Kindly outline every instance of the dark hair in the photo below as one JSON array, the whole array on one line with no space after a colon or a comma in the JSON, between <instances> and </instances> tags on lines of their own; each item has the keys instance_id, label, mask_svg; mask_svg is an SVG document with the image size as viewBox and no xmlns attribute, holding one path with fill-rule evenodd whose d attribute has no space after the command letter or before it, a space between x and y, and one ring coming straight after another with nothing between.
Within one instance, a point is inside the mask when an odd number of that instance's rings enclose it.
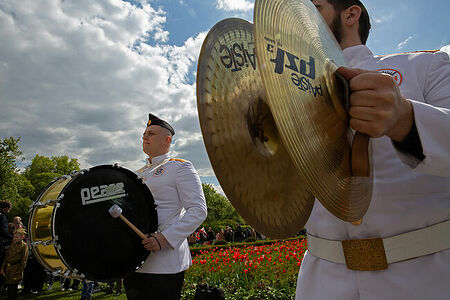
<instances>
[{"instance_id":1,"label":"dark hair","mask_svg":"<svg viewBox=\"0 0 450 300\"><path fill-rule=\"evenodd\" d=\"M6 201L1 201L0 204L0 209L8 208L8 209L12 207L10 206L12 206L10 202Z\"/></svg>"},{"instance_id":2,"label":"dark hair","mask_svg":"<svg viewBox=\"0 0 450 300\"><path fill-rule=\"evenodd\" d=\"M359 20L359 33L361 40L362 44L366 44L371 27L370 18L368 13L364 5L358 0L326 0L331 4L332 4L335 9L340 12L348 8L353 5L357 5L357 6L361 7L361 14Z\"/></svg>"}]
</instances>

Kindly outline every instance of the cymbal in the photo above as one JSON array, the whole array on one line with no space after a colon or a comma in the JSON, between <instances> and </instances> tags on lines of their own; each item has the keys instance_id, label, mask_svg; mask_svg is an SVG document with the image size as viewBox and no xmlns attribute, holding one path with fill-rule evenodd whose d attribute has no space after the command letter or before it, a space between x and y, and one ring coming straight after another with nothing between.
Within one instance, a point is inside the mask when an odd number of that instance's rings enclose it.
<instances>
[{"instance_id":1,"label":"cymbal","mask_svg":"<svg viewBox=\"0 0 450 300\"><path fill-rule=\"evenodd\" d=\"M204 142L215 173L225 193L240 215L259 232L269 237L280 238L292 236L302 230L312 210L314 198L305 188L282 142L268 105L256 61L253 34L253 24L241 19L231 18L217 23L209 32L203 44L198 64L197 77L197 105Z\"/></svg>"},{"instance_id":2,"label":"cymbal","mask_svg":"<svg viewBox=\"0 0 450 300\"><path fill-rule=\"evenodd\" d=\"M353 134L349 127L349 122L347 110L348 100L345 96L346 86L336 75L337 67L346 65L340 48L326 23L310 0L280 0L264 1L256 0L254 11L254 27L257 58L269 105L282 140L306 188L335 216L345 221L355 221L361 219L369 207L373 183L373 172L364 176L352 176L351 138Z\"/></svg>"}]
</instances>

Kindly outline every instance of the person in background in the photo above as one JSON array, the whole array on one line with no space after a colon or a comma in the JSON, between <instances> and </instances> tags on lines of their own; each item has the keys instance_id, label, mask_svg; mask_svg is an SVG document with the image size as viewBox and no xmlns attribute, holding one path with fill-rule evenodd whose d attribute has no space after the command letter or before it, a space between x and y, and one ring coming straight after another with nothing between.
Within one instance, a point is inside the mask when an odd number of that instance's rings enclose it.
<instances>
[{"instance_id":1,"label":"person in background","mask_svg":"<svg viewBox=\"0 0 450 300\"><path fill-rule=\"evenodd\" d=\"M220 230L218 234L216 235L216 239L219 240L225 240L225 232L223 228L220 228Z\"/></svg>"},{"instance_id":2,"label":"person in background","mask_svg":"<svg viewBox=\"0 0 450 300\"><path fill-rule=\"evenodd\" d=\"M92 298L94 287L94 282L92 281L88 281L85 279L84 279L81 281L82 283L81 300L91 300Z\"/></svg>"},{"instance_id":3,"label":"person in background","mask_svg":"<svg viewBox=\"0 0 450 300\"><path fill-rule=\"evenodd\" d=\"M215 238L215 233L211 227L209 227L207 231L207 240L209 244L212 244L214 242Z\"/></svg>"},{"instance_id":4,"label":"person in background","mask_svg":"<svg viewBox=\"0 0 450 300\"><path fill-rule=\"evenodd\" d=\"M188 241L189 245L194 245L197 241L197 236L195 232L193 233L191 233L188 238Z\"/></svg>"},{"instance_id":5,"label":"person in background","mask_svg":"<svg viewBox=\"0 0 450 300\"><path fill-rule=\"evenodd\" d=\"M7 215L11 209L12 206L10 202L6 201L1 201L0 204L0 265L2 264L5 257L7 248L10 244L13 238L13 232L9 230L9 225ZM4 289L4 277L0 275L0 290Z\"/></svg>"},{"instance_id":6,"label":"person in background","mask_svg":"<svg viewBox=\"0 0 450 300\"><path fill-rule=\"evenodd\" d=\"M5 282L7 286L8 295L7 300L13 300L17 298L18 285L19 281L23 279L23 272L27 261L28 255L28 249L27 244L23 241L26 235L26 231L22 228L20 228L14 231L14 236L11 244L6 252L6 255L0 270L0 274L5 275Z\"/></svg>"},{"instance_id":7,"label":"person in background","mask_svg":"<svg viewBox=\"0 0 450 300\"><path fill-rule=\"evenodd\" d=\"M244 233L241 226L239 225L241 224L237 224L235 229L234 236L234 242L242 242L244 239Z\"/></svg>"},{"instance_id":8,"label":"person in background","mask_svg":"<svg viewBox=\"0 0 450 300\"><path fill-rule=\"evenodd\" d=\"M13 222L12 222L15 228L16 229L23 228L23 224L20 216L17 216L13 218Z\"/></svg>"},{"instance_id":9,"label":"person in background","mask_svg":"<svg viewBox=\"0 0 450 300\"><path fill-rule=\"evenodd\" d=\"M107 282L107 288L108 288L106 293L109 294L113 294L113 293L117 296L121 294L122 293L123 283L123 279L119 279L115 280L112 280Z\"/></svg>"},{"instance_id":10,"label":"person in background","mask_svg":"<svg viewBox=\"0 0 450 300\"><path fill-rule=\"evenodd\" d=\"M229 226L228 226L225 232L225 240L230 243L233 242L233 232L231 227Z\"/></svg>"}]
</instances>

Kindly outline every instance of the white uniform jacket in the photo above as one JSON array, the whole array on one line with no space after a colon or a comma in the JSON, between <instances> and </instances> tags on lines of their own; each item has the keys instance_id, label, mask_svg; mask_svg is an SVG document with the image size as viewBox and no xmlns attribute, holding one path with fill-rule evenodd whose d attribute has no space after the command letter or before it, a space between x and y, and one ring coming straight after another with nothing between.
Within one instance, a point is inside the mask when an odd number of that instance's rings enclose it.
<instances>
[{"instance_id":1,"label":"white uniform jacket","mask_svg":"<svg viewBox=\"0 0 450 300\"><path fill-rule=\"evenodd\" d=\"M345 49L343 53L350 67L389 73L397 82L403 95L413 103L415 121L426 159L419 161L410 155L397 151L389 137L384 137L371 139L373 150L374 185L371 203L361 225L356 226L340 220L327 211L317 200L306 227L309 234L330 240L362 239L379 237L384 238L423 228L450 219L450 65L448 55L443 52L427 53L429 52L399 54L386 56L374 56L366 46L361 45ZM450 250L445 250L437 253L405 261L390 264L388 269L380 271L354 271L347 269L346 265L330 262L307 253L304 258L300 270L297 285L296 299L346 299L371 299L375 300L402 299L450 299Z\"/></svg>"},{"instance_id":2,"label":"white uniform jacket","mask_svg":"<svg viewBox=\"0 0 450 300\"><path fill-rule=\"evenodd\" d=\"M205 220L207 213L206 203L201 183L198 175L191 162L177 159L169 159L169 153L153 158L151 164L148 160L146 166L135 172L138 176L143 177L152 194L155 201L158 218L158 229L165 237L170 245L162 250L149 255L142 267L136 271L144 273L165 274L174 274L188 269L192 263L190 251L187 238Z\"/></svg>"}]
</instances>

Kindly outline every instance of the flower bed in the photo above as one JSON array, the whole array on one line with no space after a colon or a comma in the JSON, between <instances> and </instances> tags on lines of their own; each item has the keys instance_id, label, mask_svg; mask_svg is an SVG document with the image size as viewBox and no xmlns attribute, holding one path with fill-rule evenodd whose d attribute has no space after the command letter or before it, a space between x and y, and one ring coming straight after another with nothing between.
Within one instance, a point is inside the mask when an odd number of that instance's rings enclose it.
<instances>
[{"instance_id":1,"label":"flower bed","mask_svg":"<svg viewBox=\"0 0 450 300\"><path fill-rule=\"evenodd\" d=\"M295 295L295 290L297 275L306 247L306 240L279 241L269 245L236 247L224 249L201 250L199 254L193 255L193 265L186 273L183 299L194 299L195 286L200 283L207 283L212 286L218 286L225 290L226 299L293 299Z\"/></svg>"}]
</instances>

